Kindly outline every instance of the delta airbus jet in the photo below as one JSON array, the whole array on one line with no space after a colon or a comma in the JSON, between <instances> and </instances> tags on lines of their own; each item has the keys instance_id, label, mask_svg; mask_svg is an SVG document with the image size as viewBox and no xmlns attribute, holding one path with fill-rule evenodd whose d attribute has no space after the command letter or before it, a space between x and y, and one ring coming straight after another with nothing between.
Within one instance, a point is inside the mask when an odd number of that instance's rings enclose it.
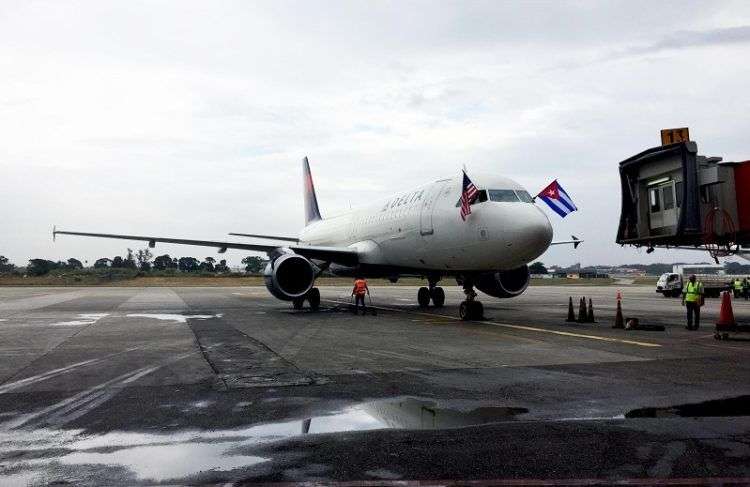
<instances>
[{"instance_id":1,"label":"delta airbus jet","mask_svg":"<svg viewBox=\"0 0 750 487\"><path fill-rule=\"evenodd\" d=\"M483 306L476 298L475 288L492 297L509 298L523 294L529 283L528 264L546 251L550 245L570 243L576 247L582 240L552 242L552 228L546 214L534 204L534 200L524 188L512 180L494 175L471 174L477 184L472 189L473 196L462 212L463 181L461 176L438 180L395 195L366 207L325 219L321 216L307 157L303 162L305 226L298 237L235 233L229 235L265 239L276 243L227 242L54 230L52 235L72 235L145 241L152 249L157 242L214 247L221 253L234 249L267 252L270 261L264 271L265 284L271 294L280 300L291 301L294 309L301 309L306 301L314 311L320 304L320 291L314 286L317 277L326 270L341 276L386 277L395 283L401 276L419 276L427 280L428 286L418 288L417 301L421 307L445 305L445 293L438 283L445 277L454 277L464 290L466 297L458 310L462 319L480 319L483 314Z\"/></svg>"}]
</instances>

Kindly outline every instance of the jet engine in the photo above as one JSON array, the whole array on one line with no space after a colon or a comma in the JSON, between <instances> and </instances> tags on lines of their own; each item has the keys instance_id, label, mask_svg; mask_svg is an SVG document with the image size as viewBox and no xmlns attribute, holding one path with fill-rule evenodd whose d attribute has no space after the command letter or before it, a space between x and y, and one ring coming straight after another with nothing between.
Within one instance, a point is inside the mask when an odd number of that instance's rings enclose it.
<instances>
[{"instance_id":1,"label":"jet engine","mask_svg":"<svg viewBox=\"0 0 750 487\"><path fill-rule=\"evenodd\" d=\"M277 298L282 300L289 301L304 296L313 286L315 277L315 273L312 262L300 255L292 253L287 253L280 256L268 264L264 271L264 278L265 284L270 293Z\"/></svg>"},{"instance_id":2,"label":"jet engine","mask_svg":"<svg viewBox=\"0 0 750 487\"><path fill-rule=\"evenodd\" d=\"M512 270L482 274L475 282L475 287L484 293L497 298L509 298L517 296L523 293L529 285L530 275L527 265Z\"/></svg>"}]
</instances>

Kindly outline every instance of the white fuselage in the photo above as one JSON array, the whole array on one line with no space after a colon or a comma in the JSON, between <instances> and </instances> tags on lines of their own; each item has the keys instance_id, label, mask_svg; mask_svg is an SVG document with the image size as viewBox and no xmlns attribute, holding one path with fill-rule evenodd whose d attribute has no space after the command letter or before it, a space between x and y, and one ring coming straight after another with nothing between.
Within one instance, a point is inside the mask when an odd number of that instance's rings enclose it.
<instances>
[{"instance_id":1,"label":"white fuselage","mask_svg":"<svg viewBox=\"0 0 750 487\"><path fill-rule=\"evenodd\" d=\"M300 233L300 245L308 245L357 248L361 264L410 268L449 274L464 271L498 271L514 269L530 262L546 251L552 241L552 228L546 216L534 203L518 201L502 202L489 200L473 204L466 221L462 220L457 203L461 194L461 177L436 181L409 191L398 193L390 198L338 216L313 222ZM528 195L520 185L509 179L492 176L471 175L479 190L514 190Z\"/></svg>"}]
</instances>

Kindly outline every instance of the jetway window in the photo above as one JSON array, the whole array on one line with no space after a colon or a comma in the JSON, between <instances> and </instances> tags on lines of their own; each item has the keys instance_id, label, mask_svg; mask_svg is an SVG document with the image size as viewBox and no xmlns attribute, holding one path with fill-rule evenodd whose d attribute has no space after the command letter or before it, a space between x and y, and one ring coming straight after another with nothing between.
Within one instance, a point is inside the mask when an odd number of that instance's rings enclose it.
<instances>
[{"instance_id":1,"label":"jetway window","mask_svg":"<svg viewBox=\"0 0 750 487\"><path fill-rule=\"evenodd\" d=\"M663 188L663 198L664 210L669 210L674 208L674 195L672 186L667 186Z\"/></svg>"},{"instance_id":2,"label":"jetway window","mask_svg":"<svg viewBox=\"0 0 750 487\"><path fill-rule=\"evenodd\" d=\"M682 205L682 201L683 183L681 182L676 182L675 185L675 189L676 205L679 209Z\"/></svg>"},{"instance_id":3,"label":"jetway window","mask_svg":"<svg viewBox=\"0 0 750 487\"><path fill-rule=\"evenodd\" d=\"M650 212L652 213L659 212L661 209L659 188L651 188L650 191Z\"/></svg>"}]
</instances>

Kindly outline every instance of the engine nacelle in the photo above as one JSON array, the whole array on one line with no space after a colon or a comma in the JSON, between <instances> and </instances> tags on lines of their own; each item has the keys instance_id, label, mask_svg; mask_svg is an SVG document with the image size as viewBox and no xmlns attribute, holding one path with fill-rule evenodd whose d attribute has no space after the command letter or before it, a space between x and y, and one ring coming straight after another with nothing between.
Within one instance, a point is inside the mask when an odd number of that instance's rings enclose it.
<instances>
[{"instance_id":1,"label":"engine nacelle","mask_svg":"<svg viewBox=\"0 0 750 487\"><path fill-rule=\"evenodd\" d=\"M288 253L282 255L271 262L267 265L264 271L264 278L265 284L270 293L277 298L282 300L289 301L303 296L312 288L315 278L315 272L312 263L304 257L297 254Z\"/></svg>"},{"instance_id":2,"label":"engine nacelle","mask_svg":"<svg viewBox=\"0 0 750 487\"><path fill-rule=\"evenodd\" d=\"M517 296L523 293L529 285L530 275L527 265L509 271L505 271L483 274L476 280L475 285L478 289L484 293L497 298L509 298Z\"/></svg>"}]
</instances>

